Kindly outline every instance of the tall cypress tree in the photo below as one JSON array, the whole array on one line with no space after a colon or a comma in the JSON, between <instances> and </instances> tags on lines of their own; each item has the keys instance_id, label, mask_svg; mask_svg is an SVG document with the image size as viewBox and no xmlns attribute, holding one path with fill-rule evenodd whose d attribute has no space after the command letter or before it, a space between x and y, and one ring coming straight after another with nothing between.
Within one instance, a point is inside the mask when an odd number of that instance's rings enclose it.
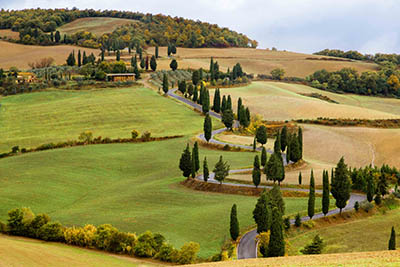
<instances>
[{"instance_id":1,"label":"tall cypress tree","mask_svg":"<svg viewBox=\"0 0 400 267\"><path fill-rule=\"evenodd\" d=\"M105 51L103 48L101 51L101 60L103 63L105 55Z\"/></svg>"},{"instance_id":2,"label":"tall cypress tree","mask_svg":"<svg viewBox=\"0 0 400 267\"><path fill-rule=\"evenodd\" d=\"M152 71L156 71L157 67L157 63L156 58L155 56L152 56L150 62L150 66L152 70Z\"/></svg>"},{"instance_id":3,"label":"tall cypress tree","mask_svg":"<svg viewBox=\"0 0 400 267\"><path fill-rule=\"evenodd\" d=\"M239 235L239 223L237 217L237 208L236 204L234 204L231 209L230 220L230 233L232 240L236 241Z\"/></svg>"},{"instance_id":4,"label":"tall cypress tree","mask_svg":"<svg viewBox=\"0 0 400 267\"><path fill-rule=\"evenodd\" d=\"M283 225L282 216L277 207L272 208L272 220L270 234L270 238L267 252L267 256L270 257L275 257L284 256L285 252L285 243L283 233Z\"/></svg>"},{"instance_id":5,"label":"tall cypress tree","mask_svg":"<svg viewBox=\"0 0 400 267\"><path fill-rule=\"evenodd\" d=\"M396 250L396 236L394 226L392 226L391 233L388 246L388 250Z\"/></svg>"},{"instance_id":6,"label":"tall cypress tree","mask_svg":"<svg viewBox=\"0 0 400 267\"><path fill-rule=\"evenodd\" d=\"M231 109L227 109L223 112L221 120L227 129L232 130L232 128L234 121L234 117L233 113Z\"/></svg>"},{"instance_id":7,"label":"tall cypress tree","mask_svg":"<svg viewBox=\"0 0 400 267\"><path fill-rule=\"evenodd\" d=\"M224 94L222 99L221 106L221 112L223 113L226 109L227 102L226 101L226 97Z\"/></svg>"},{"instance_id":8,"label":"tall cypress tree","mask_svg":"<svg viewBox=\"0 0 400 267\"><path fill-rule=\"evenodd\" d=\"M247 119L248 125L246 126L247 128L250 124L251 120L251 116L250 111L248 107L246 107L245 112Z\"/></svg>"},{"instance_id":9,"label":"tall cypress tree","mask_svg":"<svg viewBox=\"0 0 400 267\"><path fill-rule=\"evenodd\" d=\"M288 137L287 126L285 125L282 130L281 133L281 148L282 152L285 151L286 148L288 144Z\"/></svg>"},{"instance_id":10,"label":"tall cypress tree","mask_svg":"<svg viewBox=\"0 0 400 267\"><path fill-rule=\"evenodd\" d=\"M82 63L81 58L81 52L82 51L78 50L78 67L81 67Z\"/></svg>"},{"instance_id":11,"label":"tall cypress tree","mask_svg":"<svg viewBox=\"0 0 400 267\"><path fill-rule=\"evenodd\" d=\"M195 172L196 172L200 169L199 154L199 149L197 141L194 143L193 152L193 156L195 164Z\"/></svg>"},{"instance_id":12,"label":"tall cypress tree","mask_svg":"<svg viewBox=\"0 0 400 267\"><path fill-rule=\"evenodd\" d=\"M169 86L168 82L168 78L166 74L165 75L164 73L163 78L162 88L165 94L168 92Z\"/></svg>"},{"instance_id":13,"label":"tall cypress tree","mask_svg":"<svg viewBox=\"0 0 400 267\"><path fill-rule=\"evenodd\" d=\"M266 232L270 229L271 221L270 215L271 213L270 208L268 204L269 202L269 198L267 192L264 190L258 199L254 210L253 211L253 219L254 219L257 226L257 233Z\"/></svg>"},{"instance_id":14,"label":"tall cypress tree","mask_svg":"<svg viewBox=\"0 0 400 267\"><path fill-rule=\"evenodd\" d=\"M274 185L272 189L269 192L269 205L272 211L272 208L277 207L280 212L281 215L284 215L285 211L285 205L280 188L278 185Z\"/></svg>"},{"instance_id":15,"label":"tall cypress tree","mask_svg":"<svg viewBox=\"0 0 400 267\"><path fill-rule=\"evenodd\" d=\"M303 184L302 183L302 174L303 173L299 172L298 181L299 185Z\"/></svg>"},{"instance_id":16,"label":"tall cypress tree","mask_svg":"<svg viewBox=\"0 0 400 267\"><path fill-rule=\"evenodd\" d=\"M211 118L208 113L207 113L205 118L203 128L204 132L204 136L208 143L212 136L212 122Z\"/></svg>"},{"instance_id":17,"label":"tall cypress tree","mask_svg":"<svg viewBox=\"0 0 400 267\"><path fill-rule=\"evenodd\" d=\"M203 163L203 178L205 182L207 182L209 177L209 172L208 165L206 157L205 156Z\"/></svg>"},{"instance_id":18,"label":"tall cypress tree","mask_svg":"<svg viewBox=\"0 0 400 267\"><path fill-rule=\"evenodd\" d=\"M258 127L256 131L256 136L257 142L261 143L263 147L267 142L267 130L265 126L263 125L262 125Z\"/></svg>"},{"instance_id":19,"label":"tall cypress tree","mask_svg":"<svg viewBox=\"0 0 400 267\"><path fill-rule=\"evenodd\" d=\"M375 194L375 189L373 177L371 171L369 171L367 175L367 200L370 202L372 202L373 199Z\"/></svg>"},{"instance_id":20,"label":"tall cypress tree","mask_svg":"<svg viewBox=\"0 0 400 267\"><path fill-rule=\"evenodd\" d=\"M202 103L202 112L205 114L209 112L210 108L210 100L209 93L208 89L204 89Z\"/></svg>"},{"instance_id":21,"label":"tall cypress tree","mask_svg":"<svg viewBox=\"0 0 400 267\"><path fill-rule=\"evenodd\" d=\"M191 154L189 148L189 144L187 144L187 146L185 150L183 152L180 159L179 166L180 170L183 172L183 176L187 178L190 176L192 169L192 163Z\"/></svg>"},{"instance_id":22,"label":"tall cypress tree","mask_svg":"<svg viewBox=\"0 0 400 267\"><path fill-rule=\"evenodd\" d=\"M280 133L279 130L275 140L274 147L274 153L279 154L277 155L281 155L281 148L280 137Z\"/></svg>"},{"instance_id":23,"label":"tall cypress tree","mask_svg":"<svg viewBox=\"0 0 400 267\"><path fill-rule=\"evenodd\" d=\"M248 120L247 119L246 112L244 106L241 106L240 109L238 117L239 119L240 125L244 128L246 128L249 124Z\"/></svg>"},{"instance_id":24,"label":"tall cypress tree","mask_svg":"<svg viewBox=\"0 0 400 267\"><path fill-rule=\"evenodd\" d=\"M241 97L239 97L237 105L237 118L240 122L241 115L242 101Z\"/></svg>"},{"instance_id":25,"label":"tall cypress tree","mask_svg":"<svg viewBox=\"0 0 400 267\"><path fill-rule=\"evenodd\" d=\"M232 102L231 97L232 96L228 95L226 106L226 109L228 109L232 110Z\"/></svg>"},{"instance_id":26,"label":"tall cypress tree","mask_svg":"<svg viewBox=\"0 0 400 267\"><path fill-rule=\"evenodd\" d=\"M349 175L347 166L344 162L344 158L342 157L339 161L335 169L334 175L331 179L331 192L336 201L336 205L340 210L340 214L342 210L346 205L350 197L351 183L351 181Z\"/></svg>"},{"instance_id":27,"label":"tall cypress tree","mask_svg":"<svg viewBox=\"0 0 400 267\"><path fill-rule=\"evenodd\" d=\"M116 55L116 61L120 61L120 50L117 50Z\"/></svg>"},{"instance_id":28,"label":"tall cypress tree","mask_svg":"<svg viewBox=\"0 0 400 267\"><path fill-rule=\"evenodd\" d=\"M265 166L267 162L267 156L265 147L262 147L261 158L261 164L265 169Z\"/></svg>"},{"instance_id":29,"label":"tall cypress tree","mask_svg":"<svg viewBox=\"0 0 400 267\"><path fill-rule=\"evenodd\" d=\"M324 170L323 173L323 186L322 205L322 210L325 217L329 211L329 205L330 200L329 195L330 191L329 186L329 179L328 172Z\"/></svg>"},{"instance_id":30,"label":"tall cypress tree","mask_svg":"<svg viewBox=\"0 0 400 267\"><path fill-rule=\"evenodd\" d=\"M254 159L252 174L252 177L253 183L256 187L257 188L260 183L261 177L260 164L258 155L256 155Z\"/></svg>"},{"instance_id":31,"label":"tall cypress tree","mask_svg":"<svg viewBox=\"0 0 400 267\"><path fill-rule=\"evenodd\" d=\"M309 216L311 220L315 213L315 183L313 171L312 169L311 171L310 186L309 191L308 208L308 216Z\"/></svg>"},{"instance_id":32,"label":"tall cypress tree","mask_svg":"<svg viewBox=\"0 0 400 267\"><path fill-rule=\"evenodd\" d=\"M198 86L196 85L198 84L200 79L199 75L199 71L197 70L195 70L192 74L192 84L193 82L194 86Z\"/></svg>"},{"instance_id":33,"label":"tall cypress tree","mask_svg":"<svg viewBox=\"0 0 400 267\"><path fill-rule=\"evenodd\" d=\"M299 154L301 160L303 157L303 136L302 129L300 126L298 129L298 136L297 136L299 144L299 151L300 149Z\"/></svg>"},{"instance_id":34,"label":"tall cypress tree","mask_svg":"<svg viewBox=\"0 0 400 267\"><path fill-rule=\"evenodd\" d=\"M221 109L221 105L220 90L217 88L215 91L214 95L213 104L213 109L216 113L220 113Z\"/></svg>"},{"instance_id":35,"label":"tall cypress tree","mask_svg":"<svg viewBox=\"0 0 400 267\"><path fill-rule=\"evenodd\" d=\"M198 98L198 92L197 87L195 87L193 93L192 101L195 102L197 102Z\"/></svg>"},{"instance_id":36,"label":"tall cypress tree","mask_svg":"<svg viewBox=\"0 0 400 267\"><path fill-rule=\"evenodd\" d=\"M194 156L194 152L192 149L192 152L191 165L192 163L191 168L191 174L192 178L195 178L196 176L196 169L195 171L196 165Z\"/></svg>"},{"instance_id":37,"label":"tall cypress tree","mask_svg":"<svg viewBox=\"0 0 400 267\"><path fill-rule=\"evenodd\" d=\"M158 58L159 58L159 48L157 44L155 47L155 57Z\"/></svg>"}]
</instances>

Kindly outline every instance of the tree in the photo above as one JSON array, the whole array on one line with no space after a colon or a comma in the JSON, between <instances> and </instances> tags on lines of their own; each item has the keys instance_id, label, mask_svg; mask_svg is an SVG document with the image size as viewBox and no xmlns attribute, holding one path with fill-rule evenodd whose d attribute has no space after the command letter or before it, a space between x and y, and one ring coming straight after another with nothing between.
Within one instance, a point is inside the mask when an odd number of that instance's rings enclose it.
<instances>
[{"instance_id":1,"label":"tree","mask_svg":"<svg viewBox=\"0 0 400 267\"><path fill-rule=\"evenodd\" d=\"M146 72L149 68L149 57L147 56L146 55L145 64Z\"/></svg>"},{"instance_id":2,"label":"tree","mask_svg":"<svg viewBox=\"0 0 400 267\"><path fill-rule=\"evenodd\" d=\"M254 137L253 142L253 150L255 153L257 146L256 137L255 139Z\"/></svg>"},{"instance_id":3,"label":"tree","mask_svg":"<svg viewBox=\"0 0 400 267\"><path fill-rule=\"evenodd\" d=\"M302 174L303 173L299 172L298 181L299 185L303 184L302 183Z\"/></svg>"},{"instance_id":4,"label":"tree","mask_svg":"<svg viewBox=\"0 0 400 267\"><path fill-rule=\"evenodd\" d=\"M231 109L232 111L232 102L231 97L232 96L228 95L226 105L226 109Z\"/></svg>"},{"instance_id":5,"label":"tree","mask_svg":"<svg viewBox=\"0 0 400 267\"><path fill-rule=\"evenodd\" d=\"M228 175L230 166L227 164L228 163L223 161L223 157L221 155L220 158L218 162L217 162L213 171L215 175L215 180L219 181L220 183L221 185L223 181Z\"/></svg>"},{"instance_id":6,"label":"tree","mask_svg":"<svg viewBox=\"0 0 400 267\"><path fill-rule=\"evenodd\" d=\"M319 237L318 233L313 239L312 243L305 246L300 252L304 254L321 254L324 247L324 245L323 240Z\"/></svg>"},{"instance_id":7,"label":"tree","mask_svg":"<svg viewBox=\"0 0 400 267\"><path fill-rule=\"evenodd\" d=\"M261 177L260 164L258 155L256 155L254 160L252 173L252 177L253 183L256 187L257 189L260 182Z\"/></svg>"},{"instance_id":8,"label":"tree","mask_svg":"<svg viewBox=\"0 0 400 267\"><path fill-rule=\"evenodd\" d=\"M270 218L271 220L270 215L271 213L269 205L268 206L269 198L267 192L264 190L261 194L257 201L255 208L253 211L253 219L254 219L257 226L257 233L267 232L270 228L271 223Z\"/></svg>"},{"instance_id":9,"label":"tree","mask_svg":"<svg viewBox=\"0 0 400 267\"><path fill-rule=\"evenodd\" d=\"M55 36L55 42L58 43L59 43L61 38L60 33L59 31L56 31Z\"/></svg>"},{"instance_id":10,"label":"tree","mask_svg":"<svg viewBox=\"0 0 400 267\"><path fill-rule=\"evenodd\" d=\"M164 73L163 78L162 88L165 94L168 92L169 88L168 82L168 78L166 74L165 75Z\"/></svg>"},{"instance_id":11,"label":"tree","mask_svg":"<svg viewBox=\"0 0 400 267\"><path fill-rule=\"evenodd\" d=\"M304 158L303 157L303 136L302 129L300 126L298 129L298 135L297 135L299 146L300 159Z\"/></svg>"},{"instance_id":12,"label":"tree","mask_svg":"<svg viewBox=\"0 0 400 267\"><path fill-rule=\"evenodd\" d=\"M101 52L101 61L103 62L104 61L105 53L104 49L102 49Z\"/></svg>"},{"instance_id":13,"label":"tree","mask_svg":"<svg viewBox=\"0 0 400 267\"><path fill-rule=\"evenodd\" d=\"M172 44L171 48L171 52L172 54L176 54L177 53L177 49L175 45L176 44Z\"/></svg>"},{"instance_id":14,"label":"tree","mask_svg":"<svg viewBox=\"0 0 400 267\"><path fill-rule=\"evenodd\" d=\"M183 81L178 81L178 90L184 95L186 91L186 83L183 79Z\"/></svg>"},{"instance_id":15,"label":"tree","mask_svg":"<svg viewBox=\"0 0 400 267\"><path fill-rule=\"evenodd\" d=\"M308 206L308 216L309 216L311 220L315 213L315 184L313 170L311 170L311 174L309 191Z\"/></svg>"},{"instance_id":16,"label":"tree","mask_svg":"<svg viewBox=\"0 0 400 267\"><path fill-rule=\"evenodd\" d=\"M207 182L209 177L209 172L208 165L206 157L205 156L203 163L203 178L205 182Z\"/></svg>"},{"instance_id":17,"label":"tree","mask_svg":"<svg viewBox=\"0 0 400 267\"><path fill-rule=\"evenodd\" d=\"M279 210L276 207L272 209L272 220L270 234L270 239L268 247L267 256L270 257L275 257L284 256L285 252L285 243L283 235L283 226L282 215Z\"/></svg>"},{"instance_id":18,"label":"tree","mask_svg":"<svg viewBox=\"0 0 400 267\"><path fill-rule=\"evenodd\" d=\"M285 205L280 188L278 185L274 185L268 194L269 194L269 205L271 209L271 210L275 207L277 207L281 215L284 215L285 211Z\"/></svg>"},{"instance_id":19,"label":"tree","mask_svg":"<svg viewBox=\"0 0 400 267\"><path fill-rule=\"evenodd\" d=\"M257 142L262 144L263 147L267 142L267 130L265 126L263 125L262 125L258 127L256 131L256 136Z\"/></svg>"},{"instance_id":20,"label":"tree","mask_svg":"<svg viewBox=\"0 0 400 267\"><path fill-rule=\"evenodd\" d=\"M280 132L278 131L274 144L274 153L279 154L277 155L281 155L281 147L280 136Z\"/></svg>"},{"instance_id":21,"label":"tree","mask_svg":"<svg viewBox=\"0 0 400 267\"><path fill-rule=\"evenodd\" d=\"M174 59L173 59L170 64L170 68L174 71L178 68L178 64L176 60Z\"/></svg>"},{"instance_id":22,"label":"tree","mask_svg":"<svg viewBox=\"0 0 400 267\"><path fill-rule=\"evenodd\" d=\"M388 183L385 174L382 172L381 172L378 177L376 185L376 193L383 197L384 196L388 193Z\"/></svg>"},{"instance_id":23,"label":"tree","mask_svg":"<svg viewBox=\"0 0 400 267\"><path fill-rule=\"evenodd\" d=\"M210 108L210 100L209 93L208 89L204 89L203 91L202 106L202 110L203 114L207 114L209 112Z\"/></svg>"},{"instance_id":24,"label":"tree","mask_svg":"<svg viewBox=\"0 0 400 267\"><path fill-rule=\"evenodd\" d=\"M192 82L196 87L200 79L199 75L199 71L197 70L195 70L192 74Z\"/></svg>"},{"instance_id":25,"label":"tree","mask_svg":"<svg viewBox=\"0 0 400 267\"><path fill-rule=\"evenodd\" d=\"M82 51L78 50L78 58L77 56L78 62L78 67L81 67L82 63L81 56L81 52Z\"/></svg>"},{"instance_id":26,"label":"tree","mask_svg":"<svg viewBox=\"0 0 400 267\"><path fill-rule=\"evenodd\" d=\"M194 178L196 177L196 169L195 169L196 167L194 155L194 151L192 149L191 166L191 177Z\"/></svg>"},{"instance_id":27,"label":"tree","mask_svg":"<svg viewBox=\"0 0 400 267\"><path fill-rule=\"evenodd\" d=\"M159 58L159 48L157 44L155 47L155 57L156 59Z\"/></svg>"},{"instance_id":28,"label":"tree","mask_svg":"<svg viewBox=\"0 0 400 267\"><path fill-rule=\"evenodd\" d=\"M278 181L279 185L284 178L284 170L282 160L280 156L274 153L275 154L272 154L266 165L265 170L267 180L273 180L274 182Z\"/></svg>"},{"instance_id":29,"label":"tree","mask_svg":"<svg viewBox=\"0 0 400 267\"><path fill-rule=\"evenodd\" d=\"M225 126L226 127L231 130L232 130L232 128L234 120L234 116L232 110L233 109L225 109L222 115L222 121Z\"/></svg>"},{"instance_id":30,"label":"tree","mask_svg":"<svg viewBox=\"0 0 400 267\"><path fill-rule=\"evenodd\" d=\"M197 101L198 97L198 91L196 87L195 87L193 91L193 96L192 101L195 102Z\"/></svg>"},{"instance_id":31,"label":"tree","mask_svg":"<svg viewBox=\"0 0 400 267\"><path fill-rule=\"evenodd\" d=\"M141 69L144 69L146 67L145 60L144 58L141 58L140 65Z\"/></svg>"},{"instance_id":32,"label":"tree","mask_svg":"<svg viewBox=\"0 0 400 267\"><path fill-rule=\"evenodd\" d=\"M239 113L241 115L238 115L240 125L244 128L247 128L249 125L249 121L247 120L246 111L244 107L245 106L241 106Z\"/></svg>"},{"instance_id":33,"label":"tree","mask_svg":"<svg viewBox=\"0 0 400 267\"><path fill-rule=\"evenodd\" d=\"M288 144L288 137L287 126L285 125L282 130L281 133L281 148L282 152L284 152Z\"/></svg>"},{"instance_id":34,"label":"tree","mask_svg":"<svg viewBox=\"0 0 400 267\"><path fill-rule=\"evenodd\" d=\"M388 248L390 250L396 250L396 236L394 226L392 226L391 233L389 241Z\"/></svg>"},{"instance_id":35,"label":"tree","mask_svg":"<svg viewBox=\"0 0 400 267\"><path fill-rule=\"evenodd\" d=\"M152 56L150 62L150 66L152 70L152 71L156 71L157 67L156 57L154 56Z\"/></svg>"},{"instance_id":36,"label":"tree","mask_svg":"<svg viewBox=\"0 0 400 267\"><path fill-rule=\"evenodd\" d=\"M232 240L236 241L239 235L239 231L240 231L239 227L239 223L237 217L237 208L236 204L234 204L231 209L230 220L230 233Z\"/></svg>"},{"instance_id":37,"label":"tree","mask_svg":"<svg viewBox=\"0 0 400 267\"><path fill-rule=\"evenodd\" d=\"M76 62L75 58L74 51L70 53L66 61L67 61L67 65L70 66L75 66Z\"/></svg>"},{"instance_id":38,"label":"tree","mask_svg":"<svg viewBox=\"0 0 400 267\"><path fill-rule=\"evenodd\" d=\"M208 143L212 136L212 122L211 118L208 113L207 113L205 118L203 128L204 132L204 136Z\"/></svg>"},{"instance_id":39,"label":"tree","mask_svg":"<svg viewBox=\"0 0 400 267\"><path fill-rule=\"evenodd\" d=\"M285 74L285 71L282 69L278 68L271 70L271 75L274 80L282 80Z\"/></svg>"},{"instance_id":40,"label":"tree","mask_svg":"<svg viewBox=\"0 0 400 267\"><path fill-rule=\"evenodd\" d=\"M170 56L172 52L171 50L171 46L172 45L168 44L167 52L168 58Z\"/></svg>"},{"instance_id":41,"label":"tree","mask_svg":"<svg viewBox=\"0 0 400 267\"><path fill-rule=\"evenodd\" d=\"M216 113L220 113L221 109L221 105L220 90L217 88L214 93L213 105L213 109Z\"/></svg>"},{"instance_id":42,"label":"tree","mask_svg":"<svg viewBox=\"0 0 400 267\"><path fill-rule=\"evenodd\" d=\"M339 161L335 169L335 171L333 177L331 177L331 192L336 201L336 205L340 210L340 214L342 210L346 205L350 197L351 183L351 181L349 175L347 166L344 161L344 160L343 156Z\"/></svg>"},{"instance_id":43,"label":"tree","mask_svg":"<svg viewBox=\"0 0 400 267\"><path fill-rule=\"evenodd\" d=\"M187 178L190 176L192 169L192 163L191 154L189 148L189 144L187 144L187 146L185 150L183 152L180 159L179 167L182 172L183 172L183 176Z\"/></svg>"},{"instance_id":44,"label":"tree","mask_svg":"<svg viewBox=\"0 0 400 267\"><path fill-rule=\"evenodd\" d=\"M140 73L137 66L135 67L134 68L135 79L138 80L141 78Z\"/></svg>"},{"instance_id":45,"label":"tree","mask_svg":"<svg viewBox=\"0 0 400 267\"><path fill-rule=\"evenodd\" d=\"M192 155L194 159L195 165L195 172L196 172L200 169L199 154L199 149L197 141L194 144Z\"/></svg>"},{"instance_id":46,"label":"tree","mask_svg":"<svg viewBox=\"0 0 400 267\"><path fill-rule=\"evenodd\" d=\"M241 110L242 106L242 101L241 97L238 98L237 109L237 119L240 121Z\"/></svg>"},{"instance_id":47,"label":"tree","mask_svg":"<svg viewBox=\"0 0 400 267\"><path fill-rule=\"evenodd\" d=\"M373 177L371 171L369 171L367 175L367 200L370 202L372 202L373 199L375 194L375 189Z\"/></svg>"},{"instance_id":48,"label":"tree","mask_svg":"<svg viewBox=\"0 0 400 267\"><path fill-rule=\"evenodd\" d=\"M267 156L265 147L262 147L261 158L261 165L265 168L267 161Z\"/></svg>"},{"instance_id":49,"label":"tree","mask_svg":"<svg viewBox=\"0 0 400 267\"><path fill-rule=\"evenodd\" d=\"M329 179L328 172L324 170L323 175L323 186L322 205L322 210L325 217L329 211L330 198Z\"/></svg>"},{"instance_id":50,"label":"tree","mask_svg":"<svg viewBox=\"0 0 400 267\"><path fill-rule=\"evenodd\" d=\"M300 214L298 212L295 217L295 221L294 224L296 227L300 227L302 223Z\"/></svg>"},{"instance_id":51,"label":"tree","mask_svg":"<svg viewBox=\"0 0 400 267\"><path fill-rule=\"evenodd\" d=\"M221 102L221 110L222 114L226 109L226 106L227 102L226 97L224 94Z\"/></svg>"},{"instance_id":52,"label":"tree","mask_svg":"<svg viewBox=\"0 0 400 267\"><path fill-rule=\"evenodd\" d=\"M116 55L116 61L120 61L120 50L117 50ZM143 68L143 67L142 66L142 68Z\"/></svg>"}]
</instances>

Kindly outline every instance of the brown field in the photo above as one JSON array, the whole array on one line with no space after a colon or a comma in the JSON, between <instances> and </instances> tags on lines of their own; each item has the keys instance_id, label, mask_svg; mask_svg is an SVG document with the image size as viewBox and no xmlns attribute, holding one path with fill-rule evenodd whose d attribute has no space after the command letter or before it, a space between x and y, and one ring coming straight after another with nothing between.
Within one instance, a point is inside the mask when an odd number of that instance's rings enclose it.
<instances>
[{"instance_id":1,"label":"brown field","mask_svg":"<svg viewBox=\"0 0 400 267\"><path fill-rule=\"evenodd\" d=\"M4 37L12 39L17 39L18 41L19 37L19 32L15 32L9 29L1 29L0 32L0 37L4 38Z\"/></svg>"},{"instance_id":2,"label":"brown field","mask_svg":"<svg viewBox=\"0 0 400 267\"><path fill-rule=\"evenodd\" d=\"M269 74L272 69L277 68L284 68L287 76L304 77L320 69L325 69L332 71L340 69L344 67L353 67L359 71L376 70L378 65L356 61L352 62L340 61L318 60L309 60L305 58L315 58L313 59L323 58L322 56L318 56L299 53L280 51L271 51L262 49L240 48L227 48L223 49L213 48L178 48L176 57L177 57L179 68L200 68L209 69L210 57L213 57L220 64L220 69L226 71L228 68L232 69L233 65L239 62L242 66L245 72L256 74ZM167 51L166 47L159 47L159 55L165 58L158 61L160 69L169 69L169 61L166 57ZM150 54L154 54L154 48L152 47L146 51Z\"/></svg>"},{"instance_id":3,"label":"brown field","mask_svg":"<svg viewBox=\"0 0 400 267\"><path fill-rule=\"evenodd\" d=\"M237 266L255 267L262 266L400 266L400 250L395 251L362 252L353 253L333 254L312 255L296 256L272 258L254 259L210 263L206 263L195 265L189 265L192 266L205 266L214 267Z\"/></svg>"},{"instance_id":4,"label":"brown field","mask_svg":"<svg viewBox=\"0 0 400 267\"><path fill-rule=\"evenodd\" d=\"M51 57L55 59L55 64L65 64L68 54L74 50L76 51L79 49L82 51L86 51L86 54L94 53L95 57L99 54L99 50L95 49L85 48L74 46L67 45L49 46L38 46L24 45L18 44L2 41L0 41L0 68L4 68L7 69L14 66L21 69L25 69L29 68L28 63L36 61L46 57Z\"/></svg>"},{"instance_id":5,"label":"brown field","mask_svg":"<svg viewBox=\"0 0 400 267\"><path fill-rule=\"evenodd\" d=\"M72 34L82 30L90 32L96 35L96 36L100 36L105 33L110 33L120 26L122 26L133 22L136 20L116 18L102 17L90 17L88 18L81 18L73 21L58 28L61 34Z\"/></svg>"}]
</instances>

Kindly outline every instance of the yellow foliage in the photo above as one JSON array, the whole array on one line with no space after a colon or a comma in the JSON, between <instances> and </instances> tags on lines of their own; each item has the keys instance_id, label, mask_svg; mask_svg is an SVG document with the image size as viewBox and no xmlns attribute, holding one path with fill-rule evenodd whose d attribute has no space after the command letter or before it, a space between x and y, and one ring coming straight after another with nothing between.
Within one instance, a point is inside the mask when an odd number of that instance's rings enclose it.
<instances>
[{"instance_id":1,"label":"yellow foliage","mask_svg":"<svg viewBox=\"0 0 400 267\"><path fill-rule=\"evenodd\" d=\"M400 87L400 83L399 79L396 75L392 74L387 81L387 82L393 89L397 91Z\"/></svg>"}]
</instances>

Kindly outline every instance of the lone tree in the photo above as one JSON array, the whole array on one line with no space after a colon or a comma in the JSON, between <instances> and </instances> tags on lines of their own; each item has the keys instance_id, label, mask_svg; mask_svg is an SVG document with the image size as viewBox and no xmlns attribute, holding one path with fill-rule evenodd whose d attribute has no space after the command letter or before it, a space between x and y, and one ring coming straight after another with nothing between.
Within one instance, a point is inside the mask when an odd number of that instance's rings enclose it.
<instances>
[{"instance_id":1,"label":"lone tree","mask_svg":"<svg viewBox=\"0 0 400 267\"><path fill-rule=\"evenodd\" d=\"M257 188L260 183L261 177L260 164L258 155L256 155L254 161L252 173L252 177L253 183L256 187Z\"/></svg>"},{"instance_id":2,"label":"lone tree","mask_svg":"<svg viewBox=\"0 0 400 267\"><path fill-rule=\"evenodd\" d=\"M205 182L207 182L209 177L209 172L208 165L206 157L205 156L203 163L203 178Z\"/></svg>"},{"instance_id":3,"label":"lone tree","mask_svg":"<svg viewBox=\"0 0 400 267\"><path fill-rule=\"evenodd\" d=\"M321 254L324 247L324 243L322 239L323 238L320 238L318 234L313 238L313 239L312 243L305 246L300 252L304 254Z\"/></svg>"},{"instance_id":4,"label":"lone tree","mask_svg":"<svg viewBox=\"0 0 400 267\"><path fill-rule=\"evenodd\" d=\"M329 211L329 207L330 201L329 195L330 191L329 186L329 179L328 172L324 170L323 175L323 186L322 205L322 210L325 217Z\"/></svg>"},{"instance_id":5,"label":"lone tree","mask_svg":"<svg viewBox=\"0 0 400 267\"><path fill-rule=\"evenodd\" d=\"M157 63L156 58L155 56L152 56L150 62L150 66L152 70L152 71L156 71L157 67Z\"/></svg>"},{"instance_id":6,"label":"lone tree","mask_svg":"<svg viewBox=\"0 0 400 267\"><path fill-rule=\"evenodd\" d=\"M223 111L222 118L221 118L223 123L227 129L232 130L232 128L234 120L234 116L232 110L233 109L227 109Z\"/></svg>"},{"instance_id":7,"label":"lone tree","mask_svg":"<svg viewBox=\"0 0 400 267\"><path fill-rule=\"evenodd\" d=\"M225 161L224 163L223 158L221 155L220 158L218 162L217 162L213 171L215 175L215 180L219 181L220 183L221 184L228 175L230 166Z\"/></svg>"},{"instance_id":8,"label":"lone tree","mask_svg":"<svg viewBox=\"0 0 400 267\"><path fill-rule=\"evenodd\" d=\"M258 127L256 131L256 136L257 142L262 144L263 147L267 142L267 131L265 126L263 125L262 125Z\"/></svg>"},{"instance_id":9,"label":"lone tree","mask_svg":"<svg viewBox=\"0 0 400 267\"><path fill-rule=\"evenodd\" d=\"M239 223L237 217L237 208L236 204L234 204L231 209L230 222L230 233L232 240L236 241L239 235Z\"/></svg>"},{"instance_id":10,"label":"lone tree","mask_svg":"<svg viewBox=\"0 0 400 267\"><path fill-rule=\"evenodd\" d=\"M214 95L213 104L213 109L216 113L220 113L221 109L221 105L220 90L217 88L215 91Z\"/></svg>"},{"instance_id":11,"label":"lone tree","mask_svg":"<svg viewBox=\"0 0 400 267\"><path fill-rule=\"evenodd\" d=\"M271 223L270 218L271 214L270 207L268 204L269 202L269 198L267 192L264 190L258 199L254 210L253 211L253 219L254 219L257 226L257 233L267 232L270 228Z\"/></svg>"},{"instance_id":12,"label":"lone tree","mask_svg":"<svg viewBox=\"0 0 400 267\"><path fill-rule=\"evenodd\" d=\"M165 94L168 92L169 87L168 82L168 78L166 74L165 75L164 73L163 78L162 88Z\"/></svg>"},{"instance_id":13,"label":"lone tree","mask_svg":"<svg viewBox=\"0 0 400 267\"><path fill-rule=\"evenodd\" d=\"M311 170L311 174L309 191L308 208L308 216L309 216L311 220L315 213L315 184L313 170Z\"/></svg>"},{"instance_id":14,"label":"lone tree","mask_svg":"<svg viewBox=\"0 0 400 267\"><path fill-rule=\"evenodd\" d=\"M285 243L283 233L283 224L282 215L277 207L272 208L272 220L270 232L270 239L268 247L267 256L270 257L275 257L284 256L285 252Z\"/></svg>"},{"instance_id":15,"label":"lone tree","mask_svg":"<svg viewBox=\"0 0 400 267\"><path fill-rule=\"evenodd\" d=\"M208 143L212 136L212 122L211 118L208 113L207 113L205 118L203 127L204 131L204 136Z\"/></svg>"},{"instance_id":16,"label":"lone tree","mask_svg":"<svg viewBox=\"0 0 400 267\"><path fill-rule=\"evenodd\" d=\"M340 214L342 210L346 205L350 197L351 183L347 166L344 161L344 160L343 156L339 161L335 170L333 177L331 177L331 192L336 201L336 207L340 209Z\"/></svg>"},{"instance_id":17,"label":"lone tree","mask_svg":"<svg viewBox=\"0 0 400 267\"><path fill-rule=\"evenodd\" d=\"M396 236L394 226L392 226L391 233L389 241L388 248L390 250L396 250Z\"/></svg>"},{"instance_id":18,"label":"lone tree","mask_svg":"<svg viewBox=\"0 0 400 267\"><path fill-rule=\"evenodd\" d=\"M192 171L192 163L191 154L189 148L189 144L187 144L187 146L185 150L183 152L180 159L179 166L180 170L183 172L183 176L187 178L189 177Z\"/></svg>"},{"instance_id":19,"label":"lone tree","mask_svg":"<svg viewBox=\"0 0 400 267\"><path fill-rule=\"evenodd\" d=\"M178 66L178 64L176 60L174 59L173 59L170 64L170 68L174 71L177 70Z\"/></svg>"},{"instance_id":20,"label":"lone tree","mask_svg":"<svg viewBox=\"0 0 400 267\"><path fill-rule=\"evenodd\" d=\"M199 154L199 149L197 140L194 144L193 151L192 150L195 166L195 172L198 172L199 168L200 170Z\"/></svg>"},{"instance_id":21,"label":"lone tree","mask_svg":"<svg viewBox=\"0 0 400 267\"><path fill-rule=\"evenodd\" d=\"M263 167L264 168L265 168L267 161L267 156L265 147L262 147L261 158L261 164Z\"/></svg>"},{"instance_id":22,"label":"lone tree","mask_svg":"<svg viewBox=\"0 0 400 267\"><path fill-rule=\"evenodd\" d=\"M284 152L288 144L288 137L287 126L285 125L282 130L281 133L281 148L282 152Z\"/></svg>"}]
</instances>

